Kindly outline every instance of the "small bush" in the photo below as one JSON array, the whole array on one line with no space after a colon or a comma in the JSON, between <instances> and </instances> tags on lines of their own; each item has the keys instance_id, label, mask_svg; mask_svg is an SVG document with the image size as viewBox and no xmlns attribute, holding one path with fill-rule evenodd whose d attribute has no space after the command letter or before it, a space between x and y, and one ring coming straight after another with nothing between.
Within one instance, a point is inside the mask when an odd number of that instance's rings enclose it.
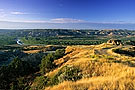
<instances>
[{"instance_id":1,"label":"small bush","mask_svg":"<svg viewBox=\"0 0 135 90\"><path fill-rule=\"evenodd\" d=\"M51 81L52 83L50 84L54 85L64 81L75 81L81 79L82 77L81 71L76 67L71 66L67 65L69 66L65 66L59 70L59 72L53 77Z\"/></svg>"},{"instance_id":2,"label":"small bush","mask_svg":"<svg viewBox=\"0 0 135 90\"><path fill-rule=\"evenodd\" d=\"M65 54L65 49L57 49L55 53L55 59L58 59L64 56Z\"/></svg>"},{"instance_id":3,"label":"small bush","mask_svg":"<svg viewBox=\"0 0 135 90\"><path fill-rule=\"evenodd\" d=\"M50 78L43 76L39 76L41 77L36 77L35 81L34 79L34 85L29 89L32 90L41 90L45 88L46 85L47 87L47 83L49 79Z\"/></svg>"},{"instance_id":4,"label":"small bush","mask_svg":"<svg viewBox=\"0 0 135 90\"><path fill-rule=\"evenodd\" d=\"M30 88L28 79L27 79L23 77L19 77L21 78L17 78L17 80L11 83L10 88L10 90L29 90Z\"/></svg>"}]
</instances>

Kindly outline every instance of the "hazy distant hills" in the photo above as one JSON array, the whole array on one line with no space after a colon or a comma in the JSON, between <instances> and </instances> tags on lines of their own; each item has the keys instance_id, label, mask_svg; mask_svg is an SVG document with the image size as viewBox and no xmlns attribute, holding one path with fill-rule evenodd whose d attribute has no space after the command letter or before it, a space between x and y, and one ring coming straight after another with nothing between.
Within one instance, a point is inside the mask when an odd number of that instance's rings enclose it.
<instances>
[{"instance_id":1,"label":"hazy distant hills","mask_svg":"<svg viewBox=\"0 0 135 90\"><path fill-rule=\"evenodd\" d=\"M100 36L133 36L135 35L135 31L125 30L76 30L60 29L28 29L26 30L16 30L11 32L10 30L10 34L12 35L16 35L20 37L23 36L27 36L38 37L42 37L57 36L59 37L64 36L73 36L71 37L75 36L76 38L76 36L80 37L84 37L87 36L85 37L94 36L92 35L97 36L95 35Z\"/></svg>"},{"instance_id":2,"label":"hazy distant hills","mask_svg":"<svg viewBox=\"0 0 135 90\"><path fill-rule=\"evenodd\" d=\"M45 29L43 28L50 29L60 29L58 28L65 29L126 29L135 30L135 23L95 23L91 22L83 23L36 23L32 22L34 23L30 22L32 23L28 22L29 23L21 22L22 21L18 22L2 21L0 21L0 28L7 29L7 28L10 29Z\"/></svg>"}]
</instances>

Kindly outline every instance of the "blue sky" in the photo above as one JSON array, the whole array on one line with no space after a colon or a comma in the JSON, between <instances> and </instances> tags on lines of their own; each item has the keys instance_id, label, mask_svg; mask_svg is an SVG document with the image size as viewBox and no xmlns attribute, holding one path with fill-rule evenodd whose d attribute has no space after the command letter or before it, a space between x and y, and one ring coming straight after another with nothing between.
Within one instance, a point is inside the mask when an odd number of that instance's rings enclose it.
<instances>
[{"instance_id":1,"label":"blue sky","mask_svg":"<svg viewBox=\"0 0 135 90\"><path fill-rule=\"evenodd\" d=\"M78 28L82 29L86 28L93 29L114 29L112 28L121 29L135 29L135 0L0 0L0 28Z\"/></svg>"}]
</instances>

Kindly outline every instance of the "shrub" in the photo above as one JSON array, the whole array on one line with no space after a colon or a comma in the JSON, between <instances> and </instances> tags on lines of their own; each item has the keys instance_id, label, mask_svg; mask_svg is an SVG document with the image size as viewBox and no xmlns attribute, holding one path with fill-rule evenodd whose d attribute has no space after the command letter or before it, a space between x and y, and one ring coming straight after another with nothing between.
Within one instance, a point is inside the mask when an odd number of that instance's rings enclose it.
<instances>
[{"instance_id":1,"label":"shrub","mask_svg":"<svg viewBox=\"0 0 135 90\"><path fill-rule=\"evenodd\" d=\"M41 77L36 77L35 81L34 79L34 85L29 89L32 90L40 90L44 89L45 86L47 86L47 81L48 83L49 78L44 76L39 76Z\"/></svg>"},{"instance_id":2,"label":"shrub","mask_svg":"<svg viewBox=\"0 0 135 90\"><path fill-rule=\"evenodd\" d=\"M51 53L46 56L44 56L41 62L40 69L41 73L44 74L55 68L56 66L53 62L54 60L60 58L65 55L65 50L63 49L58 49L58 51L57 49L55 53Z\"/></svg>"},{"instance_id":3,"label":"shrub","mask_svg":"<svg viewBox=\"0 0 135 90\"><path fill-rule=\"evenodd\" d=\"M36 68L34 69L39 69L39 65L41 62L43 56L47 54L42 53L44 52L40 52L38 53L30 54L20 59L23 61L24 61L28 62L31 66L32 64L32 67Z\"/></svg>"},{"instance_id":4,"label":"shrub","mask_svg":"<svg viewBox=\"0 0 135 90\"><path fill-rule=\"evenodd\" d=\"M51 54L49 54L46 56L44 56L41 62L40 69L41 73L44 74L48 72L54 68L56 66L53 64L54 58L54 56L52 52Z\"/></svg>"},{"instance_id":5,"label":"shrub","mask_svg":"<svg viewBox=\"0 0 135 90\"><path fill-rule=\"evenodd\" d=\"M27 79L23 77L19 77L21 78L17 78L17 80L11 83L10 90L29 90L30 88L29 84Z\"/></svg>"},{"instance_id":6,"label":"shrub","mask_svg":"<svg viewBox=\"0 0 135 90\"><path fill-rule=\"evenodd\" d=\"M19 58L16 58L8 65L9 71L12 75L13 72L13 75L19 77L17 76L22 76L27 75L33 72L33 69L30 64L25 61L20 60Z\"/></svg>"},{"instance_id":7,"label":"shrub","mask_svg":"<svg viewBox=\"0 0 135 90\"><path fill-rule=\"evenodd\" d=\"M0 68L0 82L1 80L0 85L0 89L9 90L10 86L10 83L12 85L11 88L12 89L16 90L13 88L23 87L23 83L22 86L18 86L18 83L22 80L18 80L16 79L20 77L20 76L24 77L22 76L29 75L31 73L33 73L33 69L30 64L24 61L22 61L18 58L15 58L8 66L4 66ZM21 85L20 83L19 85Z\"/></svg>"},{"instance_id":8,"label":"shrub","mask_svg":"<svg viewBox=\"0 0 135 90\"><path fill-rule=\"evenodd\" d=\"M65 49L57 49L55 53L55 59L58 59L64 56L65 54Z\"/></svg>"},{"instance_id":9,"label":"shrub","mask_svg":"<svg viewBox=\"0 0 135 90\"><path fill-rule=\"evenodd\" d=\"M79 68L68 65L69 66L65 66L59 70L57 74L51 79L51 84L54 85L64 81L75 81L81 79L82 77L81 70L80 72Z\"/></svg>"}]
</instances>

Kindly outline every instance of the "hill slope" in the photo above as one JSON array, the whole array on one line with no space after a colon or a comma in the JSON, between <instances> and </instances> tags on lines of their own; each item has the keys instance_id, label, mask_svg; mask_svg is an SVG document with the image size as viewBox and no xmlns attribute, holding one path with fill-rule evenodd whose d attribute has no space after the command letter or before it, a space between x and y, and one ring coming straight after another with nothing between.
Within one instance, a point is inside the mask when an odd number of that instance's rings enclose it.
<instances>
[{"instance_id":1,"label":"hill slope","mask_svg":"<svg viewBox=\"0 0 135 90\"><path fill-rule=\"evenodd\" d=\"M52 77L58 73L61 69L62 68L66 66L75 67L79 68L80 70L81 74L82 78L75 81L66 81L62 82L57 85L51 87L51 86L46 88L45 90L131 90L135 89L135 58L130 56L124 55L126 54L121 55L117 53L113 52L113 49L124 48L127 46L119 46L103 43L105 44L98 45L80 46L68 46L66 49L66 53L67 53L64 57L57 60L55 60L55 64L59 66L59 67L52 71L46 74L47 76Z\"/></svg>"}]
</instances>

